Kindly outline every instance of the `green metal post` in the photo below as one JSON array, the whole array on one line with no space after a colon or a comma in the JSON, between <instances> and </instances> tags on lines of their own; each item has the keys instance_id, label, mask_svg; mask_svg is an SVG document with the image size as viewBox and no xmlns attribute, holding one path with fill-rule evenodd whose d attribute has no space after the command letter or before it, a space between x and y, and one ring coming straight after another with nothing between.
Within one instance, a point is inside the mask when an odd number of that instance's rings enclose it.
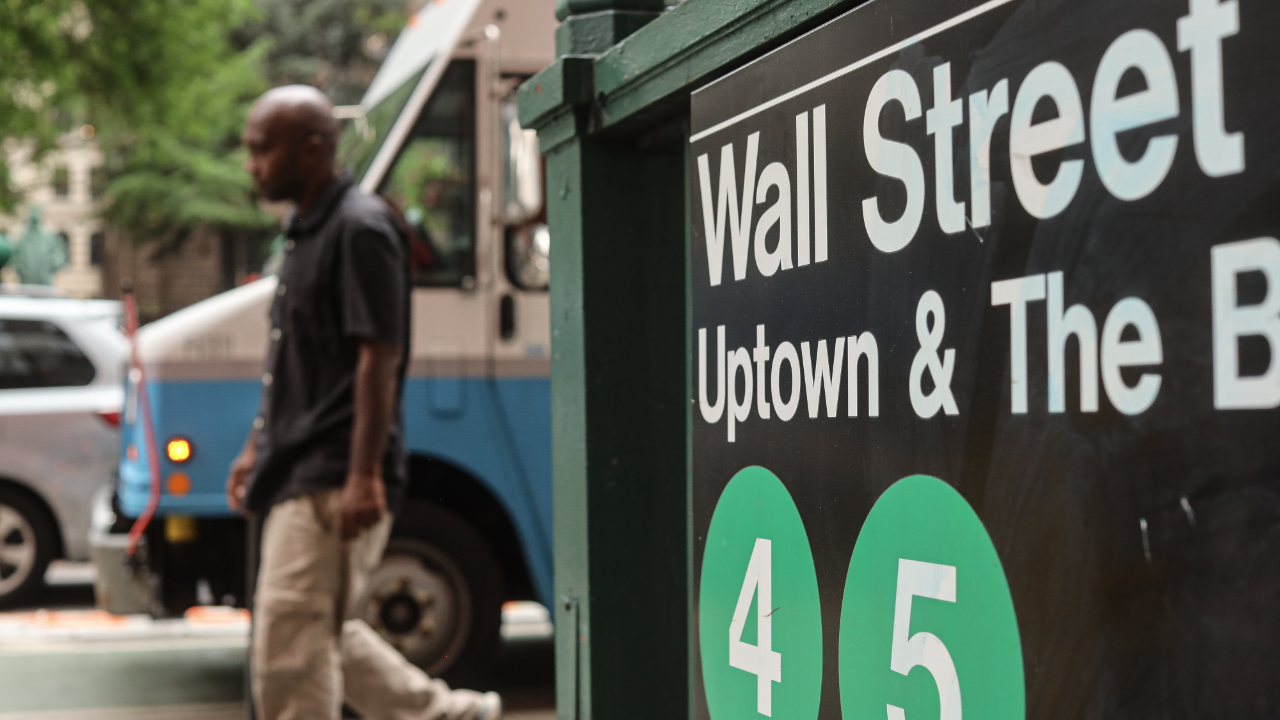
<instances>
[{"instance_id":1,"label":"green metal post","mask_svg":"<svg viewBox=\"0 0 1280 720\"><path fill-rule=\"evenodd\" d=\"M563 56L557 76L533 92L558 97L557 111L542 123L540 138L548 164L548 217L552 228L553 438L557 619L557 699L560 719L681 717L687 712L686 531L685 303L683 186L684 136L678 129L642 142L634 138L600 139L583 132L585 103L591 98L588 53L604 50L656 15L661 2L582 3L572 0L561 7L592 13L562 17L556 42Z\"/></svg>"},{"instance_id":2,"label":"green metal post","mask_svg":"<svg viewBox=\"0 0 1280 720\"><path fill-rule=\"evenodd\" d=\"M547 161L548 218L552 237L551 326L556 608L557 702L560 720L681 718L690 716L691 640L688 436L690 416L687 308L688 268L688 92L694 88L854 3L838 0L696 0L663 12L663 0L562 0L558 7L557 61L520 87L521 123L536 129Z\"/></svg>"},{"instance_id":3,"label":"green metal post","mask_svg":"<svg viewBox=\"0 0 1280 720\"><path fill-rule=\"evenodd\" d=\"M686 653L685 640L685 446L683 213L668 212L682 203L683 174L681 146L653 148L582 138L564 145L548 157L548 176L557 178L549 205L549 218L559 233L553 236L553 414L557 593L562 597L558 620L558 696L561 718L643 718L680 716L685 712Z\"/></svg>"}]
</instances>

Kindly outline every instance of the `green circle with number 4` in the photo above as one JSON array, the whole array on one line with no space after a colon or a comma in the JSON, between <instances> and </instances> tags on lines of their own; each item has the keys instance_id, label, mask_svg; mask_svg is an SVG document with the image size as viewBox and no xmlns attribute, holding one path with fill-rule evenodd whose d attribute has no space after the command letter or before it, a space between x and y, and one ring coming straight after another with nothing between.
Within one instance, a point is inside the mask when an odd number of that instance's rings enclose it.
<instances>
[{"instance_id":1,"label":"green circle with number 4","mask_svg":"<svg viewBox=\"0 0 1280 720\"><path fill-rule=\"evenodd\" d=\"M943 481L918 474L896 482L877 500L859 533L851 559L842 602L838 653L841 706L844 720L963 720L1023 720L1025 716L1024 681L1019 632L1009 588L998 555L980 519L959 493Z\"/></svg>"},{"instance_id":2,"label":"green circle with number 4","mask_svg":"<svg viewBox=\"0 0 1280 720\"><path fill-rule=\"evenodd\" d=\"M768 716L782 720L812 720L817 716L821 693L822 661L821 611L815 567L802 519L784 484L771 472L761 467L748 467L735 474L718 501L707 534L701 574L698 616L701 662L708 709L713 720L746 720Z\"/></svg>"}]
</instances>

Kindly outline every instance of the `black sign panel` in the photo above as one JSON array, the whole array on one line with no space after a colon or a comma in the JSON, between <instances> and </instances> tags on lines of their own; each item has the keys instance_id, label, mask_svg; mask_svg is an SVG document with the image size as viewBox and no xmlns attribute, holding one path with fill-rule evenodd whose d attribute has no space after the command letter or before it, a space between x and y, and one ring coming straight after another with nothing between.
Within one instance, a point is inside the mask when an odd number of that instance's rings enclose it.
<instances>
[{"instance_id":1,"label":"black sign panel","mask_svg":"<svg viewBox=\"0 0 1280 720\"><path fill-rule=\"evenodd\" d=\"M1263 0L1051 1L874 0L693 94L691 147L695 601L695 715L702 718L867 719L1276 717L1280 712L1280 72L1280 4Z\"/></svg>"}]
</instances>

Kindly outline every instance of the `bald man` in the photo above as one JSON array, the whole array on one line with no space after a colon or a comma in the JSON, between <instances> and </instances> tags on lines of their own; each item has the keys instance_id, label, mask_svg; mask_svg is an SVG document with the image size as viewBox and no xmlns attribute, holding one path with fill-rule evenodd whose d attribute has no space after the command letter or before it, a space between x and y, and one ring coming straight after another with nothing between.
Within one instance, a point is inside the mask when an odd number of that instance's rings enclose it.
<instances>
[{"instance_id":1,"label":"bald man","mask_svg":"<svg viewBox=\"0 0 1280 720\"><path fill-rule=\"evenodd\" d=\"M385 549L394 513L408 484L400 404L408 349L410 280L406 244L381 199L362 192L334 166L337 128L329 101L313 87L291 86L270 90L253 105L242 138L250 153L245 166L264 199L295 202L270 319L270 341L260 409L243 451L233 464L226 487L231 508L265 516L254 611L252 674L254 700L260 720L338 720L344 699L365 717L383 720L498 720L502 710L498 695L451 689L410 664L361 620L345 620Z\"/></svg>"}]
</instances>

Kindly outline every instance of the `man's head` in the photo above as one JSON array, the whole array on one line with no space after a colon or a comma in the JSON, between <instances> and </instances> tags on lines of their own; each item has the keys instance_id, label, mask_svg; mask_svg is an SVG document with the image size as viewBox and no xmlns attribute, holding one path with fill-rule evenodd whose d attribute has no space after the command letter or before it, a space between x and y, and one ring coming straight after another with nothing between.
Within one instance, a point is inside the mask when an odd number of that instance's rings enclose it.
<instances>
[{"instance_id":1,"label":"man's head","mask_svg":"<svg viewBox=\"0 0 1280 720\"><path fill-rule=\"evenodd\" d=\"M252 175L256 190L268 201L301 200L316 191L334 175L334 156L338 135L338 126L332 115L332 105L321 92L309 86L291 85L272 89L259 98L251 110L241 138L250 152L244 168Z\"/></svg>"}]
</instances>

